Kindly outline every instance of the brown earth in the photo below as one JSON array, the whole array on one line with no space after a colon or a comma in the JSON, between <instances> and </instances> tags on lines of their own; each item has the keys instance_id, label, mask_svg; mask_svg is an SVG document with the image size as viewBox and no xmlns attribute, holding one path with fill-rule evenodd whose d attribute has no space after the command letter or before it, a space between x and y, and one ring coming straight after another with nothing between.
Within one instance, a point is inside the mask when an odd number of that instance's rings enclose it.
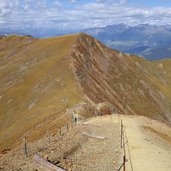
<instances>
[{"instance_id":1,"label":"brown earth","mask_svg":"<svg viewBox=\"0 0 171 171\"><path fill-rule=\"evenodd\" d=\"M53 163L58 163L57 165L69 171L84 171L89 170L96 171L94 170L105 171L118 171L122 164L122 160L124 152L120 145L120 123L122 118L124 126L124 131L126 132L124 141L126 152L126 170L131 171L170 171L171 163L171 145L167 138L171 136L171 128L162 123L145 117L133 115L119 115L115 114L110 116L101 116L88 119L72 128L70 126L68 132L65 126L62 129L63 136L61 141L58 130L52 130L55 132L51 138L51 143L48 143L48 137L45 136L34 142L28 142L28 152L29 156L27 159L24 154L24 150L22 145L20 145L6 154L3 154L0 159L0 170L5 171L19 170L28 171L36 170L41 171L47 171L47 168L43 167L34 161L33 157L35 153L44 158L48 156L48 160ZM98 139L95 137L104 137L104 139ZM93 135L94 137L86 136L88 135ZM166 136L162 137L161 138L161 134Z\"/></svg>"},{"instance_id":2,"label":"brown earth","mask_svg":"<svg viewBox=\"0 0 171 171\"><path fill-rule=\"evenodd\" d=\"M166 126L166 125L155 120L150 119L145 117L133 116L122 116L123 121L127 136L128 140L130 156L130 158L128 154L129 161L131 156L132 166L132 168L129 162L127 164L126 167L128 171L136 170L141 171L170 171L171 165L171 145L170 141L171 133L171 127Z\"/></svg>"}]
</instances>

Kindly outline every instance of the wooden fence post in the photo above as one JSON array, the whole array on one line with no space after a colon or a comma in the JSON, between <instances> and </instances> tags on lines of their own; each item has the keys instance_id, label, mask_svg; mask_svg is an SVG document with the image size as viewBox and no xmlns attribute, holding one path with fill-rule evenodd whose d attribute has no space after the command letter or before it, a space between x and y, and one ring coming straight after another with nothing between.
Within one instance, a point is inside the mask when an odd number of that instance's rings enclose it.
<instances>
[{"instance_id":1,"label":"wooden fence post","mask_svg":"<svg viewBox=\"0 0 171 171\"><path fill-rule=\"evenodd\" d=\"M24 147L24 152L26 157L28 157L28 155L27 142L25 138L23 139Z\"/></svg>"},{"instance_id":2,"label":"wooden fence post","mask_svg":"<svg viewBox=\"0 0 171 171\"><path fill-rule=\"evenodd\" d=\"M122 140L123 136L123 129L122 118L121 121L121 147L122 149L122 144L123 144Z\"/></svg>"},{"instance_id":3,"label":"wooden fence post","mask_svg":"<svg viewBox=\"0 0 171 171\"><path fill-rule=\"evenodd\" d=\"M123 171L126 171L126 164L125 166L126 160L126 156L124 154L123 159Z\"/></svg>"},{"instance_id":4,"label":"wooden fence post","mask_svg":"<svg viewBox=\"0 0 171 171\"><path fill-rule=\"evenodd\" d=\"M124 129L123 132L123 145L122 145L124 149L124 155L126 158L126 152L125 145L126 143L124 135Z\"/></svg>"}]
</instances>

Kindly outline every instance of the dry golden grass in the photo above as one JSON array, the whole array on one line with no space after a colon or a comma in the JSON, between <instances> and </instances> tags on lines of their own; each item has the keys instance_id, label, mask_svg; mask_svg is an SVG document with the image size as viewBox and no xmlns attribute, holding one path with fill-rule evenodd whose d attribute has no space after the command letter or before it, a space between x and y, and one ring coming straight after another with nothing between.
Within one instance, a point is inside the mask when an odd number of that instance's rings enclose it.
<instances>
[{"instance_id":1,"label":"dry golden grass","mask_svg":"<svg viewBox=\"0 0 171 171\"><path fill-rule=\"evenodd\" d=\"M75 104L88 99L94 103L109 102L115 106L117 112L125 114L127 109L128 114L137 114L146 116L163 121L168 121L169 113L171 109L171 60L166 60L154 62L150 62L135 56L126 55L108 48L90 36L83 34L78 34L45 39L34 39L30 37L18 36L11 36L0 39L0 150L15 144L25 136L29 137L30 141L37 139L49 129L52 129L68 121L69 116L64 114L65 109Z\"/></svg>"},{"instance_id":2,"label":"dry golden grass","mask_svg":"<svg viewBox=\"0 0 171 171\"><path fill-rule=\"evenodd\" d=\"M50 116L55 114L60 119L55 118L57 125L64 120L61 115L65 110L66 106L71 106L82 99L81 91L77 87L71 65L71 60L69 55L72 51L72 48L76 40L78 35L70 35L56 38L44 39L33 39L29 37L24 37L12 36L4 38L0 40L0 84L0 149L8 147L19 140L23 134L30 130ZM46 130L52 126L47 124L46 128L38 131L41 132Z\"/></svg>"}]
</instances>

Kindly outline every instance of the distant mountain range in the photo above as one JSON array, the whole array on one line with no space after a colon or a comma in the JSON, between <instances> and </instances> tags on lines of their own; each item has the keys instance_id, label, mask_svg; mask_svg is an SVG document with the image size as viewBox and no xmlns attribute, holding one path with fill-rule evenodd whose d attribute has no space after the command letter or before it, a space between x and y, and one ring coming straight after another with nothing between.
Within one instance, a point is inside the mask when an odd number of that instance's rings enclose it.
<instances>
[{"instance_id":1,"label":"distant mountain range","mask_svg":"<svg viewBox=\"0 0 171 171\"><path fill-rule=\"evenodd\" d=\"M22 35L26 36L29 35L35 38L46 38L58 36L68 34L76 33L77 32L81 32L78 30L74 30L76 29L72 30L72 29L68 30L64 30L57 28L33 28L29 27L27 28L22 28L18 29L10 28L0 28L0 36L15 34L18 35Z\"/></svg>"},{"instance_id":2,"label":"distant mountain range","mask_svg":"<svg viewBox=\"0 0 171 171\"><path fill-rule=\"evenodd\" d=\"M74 33L79 32L84 32L96 38L105 44L113 49L116 49L121 51L127 53L138 55L150 60L156 60L164 58L171 58L171 25L166 25L158 26L146 24L142 24L134 26L130 26L125 24L115 24L117 25L112 25L104 27L98 27L86 29L72 30L62 30L54 28L29 28L25 29L25 28L18 30L14 29L0 28L0 35L11 34L31 35L31 36L40 38L57 36L61 35Z\"/></svg>"},{"instance_id":3,"label":"distant mountain range","mask_svg":"<svg viewBox=\"0 0 171 171\"><path fill-rule=\"evenodd\" d=\"M134 26L130 26L123 24L117 24L119 25L114 25L98 28L92 28L84 30L84 32L93 36L101 41L111 48L120 50L124 52L142 56L150 60L155 60L165 58L171 58L171 25L155 26L156 25L143 24Z\"/></svg>"}]
</instances>

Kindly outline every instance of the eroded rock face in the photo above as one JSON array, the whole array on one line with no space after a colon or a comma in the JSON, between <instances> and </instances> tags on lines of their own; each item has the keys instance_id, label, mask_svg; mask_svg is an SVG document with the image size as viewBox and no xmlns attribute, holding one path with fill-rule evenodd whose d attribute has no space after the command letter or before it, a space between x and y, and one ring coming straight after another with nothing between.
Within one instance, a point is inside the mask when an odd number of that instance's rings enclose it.
<instances>
[{"instance_id":1,"label":"eroded rock face","mask_svg":"<svg viewBox=\"0 0 171 171\"><path fill-rule=\"evenodd\" d=\"M68 109L67 109L66 113L70 115L72 118L73 122L77 122L78 120L78 122L87 118L90 117L105 115L109 115L117 113L117 111L115 109L114 105L108 102L99 103L95 105L94 105L90 103L83 102L79 103Z\"/></svg>"},{"instance_id":2,"label":"eroded rock face","mask_svg":"<svg viewBox=\"0 0 171 171\"><path fill-rule=\"evenodd\" d=\"M101 115L106 115L113 114L117 113L115 109L114 105L110 104L112 103L106 102L102 102L104 103L100 103L96 105L97 108Z\"/></svg>"},{"instance_id":3,"label":"eroded rock face","mask_svg":"<svg viewBox=\"0 0 171 171\"><path fill-rule=\"evenodd\" d=\"M163 93L161 87L167 84L163 84L163 80L168 83L167 86L167 92L171 87L171 77L164 77L162 69L166 69L162 63L162 67L159 67L159 65L134 56L128 55L117 51L111 50L95 39L87 35L82 33L77 40L72 57L74 71L77 79L82 89L84 94L94 103L98 104L99 103L108 102L112 104L118 113L122 113L135 114L147 116L164 121L171 120L171 111L171 95L167 97L167 93ZM171 72L168 67L167 68L168 72Z\"/></svg>"},{"instance_id":4,"label":"eroded rock face","mask_svg":"<svg viewBox=\"0 0 171 171\"><path fill-rule=\"evenodd\" d=\"M100 113L96 107L96 106L89 103L88 103L83 102L79 103L68 109L67 110L68 113L72 116L74 117L72 118L79 118L81 119L91 117L100 115Z\"/></svg>"}]
</instances>

